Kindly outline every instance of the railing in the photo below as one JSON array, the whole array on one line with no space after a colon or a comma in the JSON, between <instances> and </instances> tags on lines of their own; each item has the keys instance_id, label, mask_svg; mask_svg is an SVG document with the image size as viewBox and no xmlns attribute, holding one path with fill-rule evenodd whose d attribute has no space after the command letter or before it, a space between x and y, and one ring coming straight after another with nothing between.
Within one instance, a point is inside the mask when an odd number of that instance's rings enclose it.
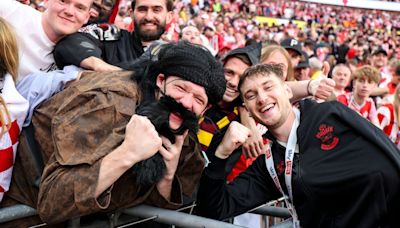
<instances>
[{"instance_id":1,"label":"railing","mask_svg":"<svg viewBox=\"0 0 400 228\"><path fill-rule=\"evenodd\" d=\"M147 205L140 205L135 207L121 210L120 212L113 214L115 216L109 221L113 221L108 224L109 227L119 227L121 228L131 226L135 224L151 220L161 223L183 227L196 227L219 228L235 228L242 227L232 224L189 214L183 212L159 208ZM35 209L25 205L15 205L5 208L0 208L0 228L2 223L9 222L15 220L31 216L38 214ZM282 218L286 218L290 217L288 210L284 208L270 206L266 204L249 212L262 215ZM118 221L120 214L128 215L139 219L125 223ZM68 227L81 227L79 218L69 221ZM275 227L288 227L288 223L284 222ZM47 225L44 223L33 227L41 227ZM102 224L103 227L106 224Z\"/></svg>"},{"instance_id":2,"label":"railing","mask_svg":"<svg viewBox=\"0 0 400 228\"><path fill-rule=\"evenodd\" d=\"M35 209L25 205L15 205L7 207L3 208L0 208L0 227L2 222L3 223L19 219L31 216L38 214L37 213Z\"/></svg>"}]
</instances>

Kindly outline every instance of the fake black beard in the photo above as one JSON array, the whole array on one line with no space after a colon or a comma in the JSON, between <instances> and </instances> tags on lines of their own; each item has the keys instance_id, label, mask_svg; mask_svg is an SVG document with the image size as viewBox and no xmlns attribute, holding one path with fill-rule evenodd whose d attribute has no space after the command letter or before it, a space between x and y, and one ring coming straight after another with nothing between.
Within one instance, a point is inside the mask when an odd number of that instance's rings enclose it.
<instances>
[{"instance_id":1,"label":"fake black beard","mask_svg":"<svg viewBox=\"0 0 400 228\"><path fill-rule=\"evenodd\" d=\"M182 135L187 129L196 134L198 130L198 120L195 115L195 114L189 111L179 103L178 103L172 98L168 96L164 96L158 101L144 102L137 108L136 114L149 117L148 118L155 127L159 134L169 139L171 143L175 143L175 135ZM166 169L165 163L161 154L158 152L148 159L139 162L132 167L132 171L136 176L136 184L146 189L161 179L165 173ZM169 119L171 112L177 113L183 118L183 122L179 128L175 130L170 128Z\"/></svg>"}]
</instances>

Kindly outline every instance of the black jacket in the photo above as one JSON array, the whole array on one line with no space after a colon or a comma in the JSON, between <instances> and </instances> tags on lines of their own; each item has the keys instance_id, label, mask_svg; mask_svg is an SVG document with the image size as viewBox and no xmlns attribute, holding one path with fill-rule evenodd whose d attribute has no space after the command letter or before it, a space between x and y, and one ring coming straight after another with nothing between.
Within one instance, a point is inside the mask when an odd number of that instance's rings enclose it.
<instances>
[{"instance_id":1,"label":"black jacket","mask_svg":"<svg viewBox=\"0 0 400 228\"><path fill-rule=\"evenodd\" d=\"M292 179L294 204L302 227L397 227L397 214L400 208L400 157L399 152L392 142L377 128L353 111L338 102L330 102L318 104L308 100L300 101L301 119L297 133L298 137L299 153L295 153ZM216 218L226 218L243 213L250 209L281 196L269 175L266 169L265 156L261 156L243 173L228 185L224 183L223 168L226 161L213 157L208 167L203 174L199 191L197 213L204 216ZM286 191L281 163L284 158L285 148L277 143L271 134L267 136L273 141L272 150L275 165L282 187Z\"/></svg>"},{"instance_id":2,"label":"black jacket","mask_svg":"<svg viewBox=\"0 0 400 228\"><path fill-rule=\"evenodd\" d=\"M100 25L91 30L89 26L97 26L95 25L90 25L84 28L89 27L86 32L78 32L71 35L67 36L58 42L54 50L54 58L58 68L61 69L65 66L70 65L80 66L81 61L91 56L99 58L110 64L129 70L136 59L140 57L144 52L140 38L136 36L134 32L130 33L125 30L118 30L112 26L111 26L106 30L99 29Z\"/></svg>"}]
</instances>

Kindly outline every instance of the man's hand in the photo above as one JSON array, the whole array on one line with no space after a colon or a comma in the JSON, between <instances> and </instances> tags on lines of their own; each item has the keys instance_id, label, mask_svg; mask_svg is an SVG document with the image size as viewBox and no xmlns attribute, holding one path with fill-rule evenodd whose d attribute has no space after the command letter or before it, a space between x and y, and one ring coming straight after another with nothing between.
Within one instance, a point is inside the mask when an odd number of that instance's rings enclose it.
<instances>
[{"instance_id":1,"label":"man's hand","mask_svg":"<svg viewBox=\"0 0 400 228\"><path fill-rule=\"evenodd\" d=\"M330 70L330 66L328 62L324 60L322 70L322 76L314 80L310 81L309 87L307 88L309 92L310 92L317 101L325 101L331 98L333 94L335 83L333 79L328 78L328 74Z\"/></svg>"},{"instance_id":2,"label":"man's hand","mask_svg":"<svg viewBox=\"0 0 400 228\"><path fill-rule=\"evenodd\" d=\"M321 76L321 77L311 81L308 89L310 93L314 96L315 99L320 100L326 100L330 97L334 90L335 84L334 80L332 79Z\"/></svg>"},{"instance_id":3,"label":"man's hand","mask_svg":"<svg viewBox=\"0 0 400 228\"><path fill-rule=\"evenodd\" d=\"M147 117L134 114L131 118L129 122L126 127L125 140L121 146L125 148L129 153L127 154L127 158L132 158L129 160L133 162L132 165L138 162L149 158L152 156L162 148L162 140L159 136L154 126Z\"/></svg>"},{"instance_id":4,"label":"man's hand","mask_svg":"<svg viewBox=\"0 0 400 228\"><path fill-rule=\"evenodd\" d=\"M262 133L258 127L255 121L250 115L248 111L243 107L239 107L239 111L240 119L241 124L248 128L251 132L250 136L242 146L242 151L246 158L255 157L256 157L261 153L262 153L263 142Z\"/></svg>"},{"instance_id":5,"label":"man's hand","mask_svg":"<svg viewBox=\"0 0 400 228\"><path fill-rule=\"evenodd\" d=\"M218 147L215 153L215 156L219 158L224 159L228 158L235 149L236 149L246 141L251 135L251 133L249 129L243 125L235 121L233 121L228 128L227 132L226 132L222 141Z\"/></svg>"},{"instance_id":6,"label":"man's hand","mask_svg":"<svg viewBox=\"0 0 400 228\"><path fill-rule=\"evenodd\" d=\"M183 135L179 135L175 137L175 143L173 144L166 138L162 136L162 141L163 146L160 148L160 152L164 159L166 166L166 172L163 178L158 182L156 186L160 194L167 200L171 200L172 183L177 169L182 148L184 140L188 133L187 129Z\"/></svg>"},{"instance_id":7,"label":"man's hand","mask_svg":"<svg viewBox=\"0 0 400 228\"><path fill-rule=\"evenodd\" d=\"M154 126L147 117L137 115L133 115L126 127L125 138L122 144L102 159L100 168L98 181L95 192L96 198L108 188L129 169L138 162L149 158L159 151L162 146L162 139L158 136L158 132L156 131Z\"/></svg>"},{"instance_id":8,"label":"man's hand","mask_svg":"<svg viewBox=\"0 0 400 228\"><path fill-rule=\"evenodd\" d=\"M258 126L252 126L250 129L251 132L249 137L242 146L242 151L246 158L252 158L257 157L261 154L263 153L263 145L264 147L262 135L260 131L257 127Z\"/></svg>"},{"instance_id":9,"label":"man's hand","mask_svg":"<svg viewBox=\"0 0 400 228\"><path fill-rule=\"evenodd\" d=\"M163 146L160 148L160 152L164 159L164 161L166 165L166 173L163 177L169 180L173 180L179 161L180 156L182 149L183 143L188 133L187 129L183 135L177 135L175 139L175 143L173 145L170 141L170 140L163 136L161 137Z\"/></svg>"}]
</instances>

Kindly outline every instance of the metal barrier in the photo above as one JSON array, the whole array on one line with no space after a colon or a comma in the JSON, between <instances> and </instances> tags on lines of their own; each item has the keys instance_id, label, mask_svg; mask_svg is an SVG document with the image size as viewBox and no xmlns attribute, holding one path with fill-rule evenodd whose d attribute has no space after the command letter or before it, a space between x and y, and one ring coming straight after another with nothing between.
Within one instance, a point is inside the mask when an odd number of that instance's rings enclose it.
<instances>
[{"instance_id":1,"label":"metal barrier","mask_svg":"<svg viewBox=\"0 0 400 228\"><path fill-rule=\"evenodd\" d=\"M26 205L14 205L4 208L0 208L0 224L3 223L31 216L36 215L37 213L35 209Z\"/></svg>"},{"instance_id":2,"label":"metal barrier","mask_svg":"<svg viewBox=\"0 0 400 228\"><path fill-rule=\"evenodd\" d=\"M166 224L175 225L183 227L196 227L219 228L235 228L242 227L236 225L202 217L185 213L158 208L146 205L140 205L133 208L126 209L121 212L137 217L142 218L146 218L155 217L154 221Z\"/></svg>"},{"instance_id":3,"label":"metal barrier","mask_svg":"<svg viewBox=\"0 0 400 228\"><path fill-rule=\"evenodd\" d=\"M182 212L159 208L147 205L140 205L135 207L121 210L120 212L127 215L132 216L136 218L140 218L140 221L137 221L123 225L120 223L116 222L110 227L116 226L121 228L145 221L152 220L160 223L179 226L182 227L191 227L224 228L238 228L239 226L228 223L189 214ZM6 208L0 208L0 227L2 222L3 223L31 216L38 214L34 208L24 205L14 205ZM289 218L290 214L286 208L272 207L267 204L252 210L251 213L282 218ZM287 224L291 224L289 220L272 227L286 227ZM80 227L78 218L73 224L69 222L69 227Z\"/></svg>"},{"instance_id":4,"label":"metal barrier","mask_svg":"<svg viewBox=\"0 0 400 228\"><path fill-rule=\"evenodd\" d=\"M183 227L196 227L219 228L237 228L242 226L237 226L232 224L223 222L216 220L201 217L177 211L154 207L146 205L140 205L135 207L127 209L122 210L121 212L128 215L142 219L133 223L117 226L122 228L128 226L141 222L149 220L153 220L157 222L171 225L175 225ZM3 223L31 216L38 214L35 209L25 205L14 205L9 207L3 208L0 209L0 227L2 222ZM71 220L68 227L80 227L79 220ZM46 225L44 224L40 224L39 226ZM116 226L116 223L113 225Z\"/></svg>"},{"instance_id":5,"label":"metal barrier","mask_svg":"<svg viewBox=\"0 0 400 228\"><path fill-rule=\"evenodd\" d=\"M287 208L278 207L274 207L266 205L265 206L257 208L257 209L251 211L250 213L258 214L261 215L265 215L274 217L285 218L290 218L291 216Z\"/></svg>"}]
</instances>

